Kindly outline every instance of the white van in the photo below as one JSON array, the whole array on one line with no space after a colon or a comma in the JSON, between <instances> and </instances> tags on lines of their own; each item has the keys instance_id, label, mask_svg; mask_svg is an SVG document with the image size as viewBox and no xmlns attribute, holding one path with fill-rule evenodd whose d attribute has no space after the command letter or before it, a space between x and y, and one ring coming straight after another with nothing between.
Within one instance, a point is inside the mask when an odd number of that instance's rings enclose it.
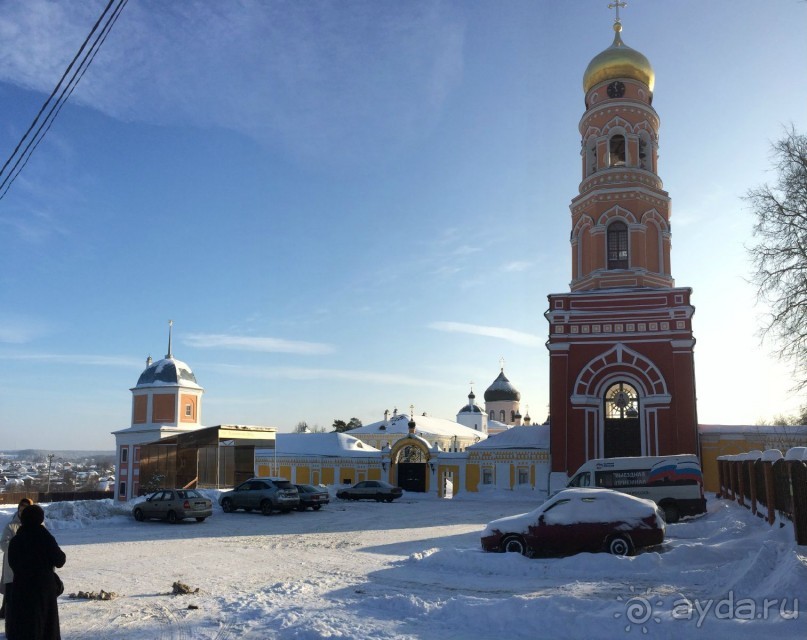
<instances>
[{"instance_id":1,"label":"white van","mask_svg":"<svg viewBox=\"0 0 807 640\"><path fill-rule=\"evenodd\" d=\"M706 512L706 503L703 491L703 478L700 464L696 455L682 455L593 459L588 461L580 467L568 483L568 487L588 487L607 488L655 501L663 510L668 523L675 523L683 516L696 515Z\"/></svg>"}]
</instances>

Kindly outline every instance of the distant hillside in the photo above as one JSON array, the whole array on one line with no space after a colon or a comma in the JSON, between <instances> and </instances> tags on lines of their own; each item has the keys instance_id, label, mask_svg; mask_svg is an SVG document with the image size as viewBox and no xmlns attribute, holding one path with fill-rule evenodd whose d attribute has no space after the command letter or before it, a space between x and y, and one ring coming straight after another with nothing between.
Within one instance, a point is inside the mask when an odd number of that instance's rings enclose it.
<instances>
[{"instance_id":1,"label":"distant hillside","mask_svg":"<svg viewBox=\"0 0 807 640\"><path fill-rule=\"evenodd\" d=\"M114 450L53 450L31 449L24 449L22 450L4 450L0 451L0 457L7 456L14 456L26 460L32 460L36 458L44 458L46 461L48 454L53 454L55 458L61 458L65 460L73 460L89 458L106 458L115 456Z\"/></svg>"}]
</instances>

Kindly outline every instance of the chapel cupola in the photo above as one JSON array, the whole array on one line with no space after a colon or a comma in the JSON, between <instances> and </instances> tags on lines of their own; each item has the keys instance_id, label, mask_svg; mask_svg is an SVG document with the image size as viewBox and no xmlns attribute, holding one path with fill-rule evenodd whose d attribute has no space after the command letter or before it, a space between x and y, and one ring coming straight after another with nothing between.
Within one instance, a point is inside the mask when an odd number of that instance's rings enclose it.
<instances>
[{"instance_id":1,"label":"chapel cupola","mask_svg":"<svg viewBox=\"0 0 807 640\"><path fill-rule=\"evenodd\" d=\"M171 342L173 321L169 321L168 351L165 358L154 362L150 356L146 362L146 367L139 376L137 383L132 389L132 426L141 425L146 428L160 428L166 426L182 428L199 428L201 418L201 400L204 390L198 383L192 370L187 364L173 357Z\"/></svg>"}]
</instances>

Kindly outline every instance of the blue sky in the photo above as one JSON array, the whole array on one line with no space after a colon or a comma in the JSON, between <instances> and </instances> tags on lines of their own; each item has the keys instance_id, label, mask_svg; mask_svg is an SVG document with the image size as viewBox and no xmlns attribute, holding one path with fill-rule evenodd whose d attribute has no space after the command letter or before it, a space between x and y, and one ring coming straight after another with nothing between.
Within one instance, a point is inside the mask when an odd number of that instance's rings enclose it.
<instances>
[{"instance_id":1,"label":"blue sky","mask_svg":"<svg viewBox=\"0 0 807 640\"><path fill-rule=\"evenodd\" d=\"M132 0L66 107L0 207L0 448L113 448L111 432L130 423L131 393L147 357L166 354L168 319L174 319L174 355L190 365L204 389L202 422L256 424L291 430L298 420L329 427L334 418L373 421L395 407L451 418L465 401L471 380L479 398L498 373L500 358L533 418L544 421L548 399L546 295L567 290L571 274L569 203L580 181L578 122L583 113L582 75L590 59L612 42L612 17L605 0L478 2L165 2ZM677 285L693 287L699 422L736 424L795 410L803 400L790 394L790 368L777 362L757 335L759 319L746 251L754 221L740 197L749 188L771 180L769 146L790 122L806 131L807 3L790 0L679 0L668 2L633 0L623 12L624 42L648 56L656 72L654 106L661 116L659 172L672 199L672 269ZM0 154L9 155L106 3L32 1L0 3Z\"/></svg>"}]
</instances>

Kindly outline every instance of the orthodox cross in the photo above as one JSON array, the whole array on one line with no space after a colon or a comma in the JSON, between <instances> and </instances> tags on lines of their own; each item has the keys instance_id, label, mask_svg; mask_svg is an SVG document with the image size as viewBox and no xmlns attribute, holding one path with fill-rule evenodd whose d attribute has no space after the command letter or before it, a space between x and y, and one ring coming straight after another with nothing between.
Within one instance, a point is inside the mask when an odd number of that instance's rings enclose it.
<instances>
[{"instance_id":1,"label":"orthodox cross","mask_svg":"<svg viewBox=\"0 0 807 640\"><path fill-rule=\"evenodd\" d=\"M607 8L616 10L615 20L616 24L620 22L619 11L621 6L623 8L627 6L626 2L620 0L616 0L609 4Z\"/></svg>"},{"instance_id":2,"label":"orthodox cross","mask_svg":"<svg viewBox=\"0 0 807 640\"><path fill-rule=\"evenodd\" d=\"M505 361L505 360L502 356L499 361L502 372L504 367Z\"/></svg>"}]
</instances>

